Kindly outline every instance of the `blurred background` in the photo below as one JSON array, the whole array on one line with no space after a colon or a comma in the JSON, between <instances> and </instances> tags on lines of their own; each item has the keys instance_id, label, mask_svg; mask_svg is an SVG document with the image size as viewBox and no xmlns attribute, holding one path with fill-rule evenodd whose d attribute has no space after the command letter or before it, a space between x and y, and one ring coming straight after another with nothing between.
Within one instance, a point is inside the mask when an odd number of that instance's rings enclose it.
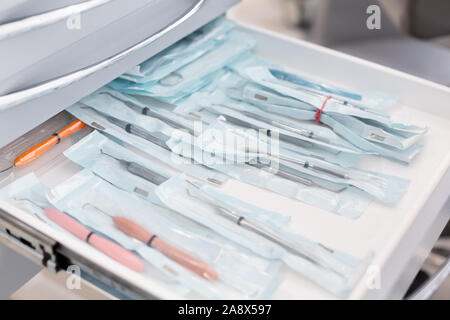
<instances>
[{"instance_id":1,"label":"blurred background","mask_svg":"<svg viewBox=\"0 0 450 320\"><path fill-rule=\"evenodd\" d=\"M231 17L239 21L275 31L316 43L372 61L445 85L450 87L450 0L245 0L231 11ZM366 24L371 14L366 11L372 4L380 8L380 29L369 29Z\"/></svg>"}]
</instances>

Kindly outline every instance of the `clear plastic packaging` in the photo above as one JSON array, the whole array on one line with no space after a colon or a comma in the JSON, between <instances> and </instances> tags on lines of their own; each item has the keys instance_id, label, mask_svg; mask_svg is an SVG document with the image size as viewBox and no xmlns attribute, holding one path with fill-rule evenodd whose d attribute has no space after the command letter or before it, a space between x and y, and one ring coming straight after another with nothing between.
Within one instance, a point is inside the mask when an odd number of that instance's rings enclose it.
<instances>
[{"instance_id":1,"label":"clear plastic packaging","mask_svg":"<svg viewBox=\"0 0 450 320\"><path fill-rule=\"evenodd\" d=\"M164 163L176 170L186 173L198 179L218 185L223 184L228 178L226 175L219 173L199 164L195 164L185 159L176 159L171 151L161 147L154 143L145 139L128 132L122 128L113 124L103 116L88 108L84 104L78 103L68 108L68 111L85 123L103 132L135 147ZM117 109L127 111L128 107L124 106L123 103L110 96L102 95L111 108L113 104L120 104ZM149 123L155 123L159 126L162 126L161 121L157 120L148 119L144 116L140 116L143 120ZM139 115L135 113L132 117L138 117ZM104 105L108 109L108 105Z\"/></svg>"},{"instance_id":2,"label":"clear plastic packaging","mask_svg":"<svg viewBox=\"0 0 450 320\"><path fill-rule=\"evenodd\" d=\"M247 54L253 47L255 42L252 38L241 32L237 31L231 31L228 36L227 39L213 50L200 57L200 58L188 64L160 79L156 82L137 84L132 82L120 81L115 85L116 80L109 85L121 91L134 94L147 95L154 97L166 98L181 95L179 94L187 95L191 94L207 76L216 72L233 61L241 58Z\"/></svg>"},{"instance_id":3,"label":"clear plastic packaging","mask_svg":"<svg viewBox=\"0 0 450 320\"><path fill-rule=\"evenodd\" d=\"M245 249L236 244L231 244L211 230L189 220L169 210L160 207L119 189L85 169L49 191L48 200L58 209L68 213L86 225L98 231L116 241L126 248L137 252L150 263L174 280L203 296L210 298L229 298L237 295L243 298L268 298L273 294L279 284L280 280L267 271L276 272L276 261L263 259L251 254ZM218 280L207 281L160 252L142 242L138 241L119 230L114 223L112 217L119 217L128 219L179 249L210 265L218 273Z\"/></svg>"},{"instance_id":4,"label":"clear plastic packaging","mask_svg":"<svg viewBox=\"0 0 450 320\"><path fill-rule=\"evenodd\" d=\"M64 154L68 158L83 167L90 170L110 183L123 190L133 193L150 201L159 204L159 200L154 194L156 187L167 180L174 175L166 170L161 166L151 161L140 156L128 149L116 143L105 136L98 132L93 132L75 145L68 149ZM290 222L290 217L268 211L258 210L261 215L267 215L263 218L271 223L278 225L284 225ZM216 197L222 201L231 201L230 197L216 190ZM154 174L149 175L148 171L142 172L148 169Z\"/></svg>"},{"instance_id":5,"label":"clear plastic packaging","mask_svg":"<svg viewBox=\"0 0 450 320\"><path fill-rule=\"evenodd\" d=\"M271 69L265 66L259 66L257 67L251 67L238 71L242 76L258 84L271 89L283 95L288 96L307 103L316 109L320 109L326 99L328 100L324 112L332 116L333 114L344 115L370 120L382 125L392 128L400 126L407 130L425 133L427 129L412 125L397 124L391 121L388 114L368 108L339 99L331 95L329 100L326 95L320 94L310 91L306 91L291 82L292 78L297 76L280 70Z\"/></svg>"},{"instance_id":6,"label":"clear plastic packaging","mask_svg":"<svg viewBox=\"0 0 450 320\"><path fill-rule=\"evenodd\" d=\"M225 237L250 249L254 252L269 259L280 259L287 264L294 270L314 281L328 290L338 295L346 295L363 273L369 258L363 261L339 252L328 249L319 243L313 242L295 234L287 228L270 225L252 213L257 211L246 212L239 210L240 204L239 200L235 199L233 207L224 209L224 204L217 201L210 202L210 198L205 198L203 188L195 187L180 176L172 178L158 187L156 193L167 206L202 224L211 228Z\"/></svg>"},{"instance_id":7,"label":"clear plastic packaging","mask_svg":"<svg viewBox=\"0 0 450 320\"><path fill-rule=\"evenodd\" d=\"M275 78L283 82L286 82L288 86L300 89L301 88L316 93L322 93L326 95L330 95L339 97L344 102L355 104L359 107L365 109L369 112L375 112L376 114L376 109L384 109L390 107L397 101L396 97L383 94L368 92L355 92L350 90L327 84L303 77L297 74L289 73L283 70L275 68L271 68L270 71ZM369 110L374 108L375 110Z\"/></svg>"},{"instance_id":8,"label":"clear plastic packaging","mask_svg":"<svg viewBox=\"0 0 450 320\"><path fill-rule=\"evenodd\" d=\"M212 124L220 115L224 115L223 120L233 126L253 129L255 130L259 128L268 130L272 133L278 133L279 138L277 142L280 147L280 154L286 150L303 155L312 156L345 166L351 166L356 164L364 152L361 151L343 140L336 143L330 143L332 138L336 141L336 135L329 137L331 135L320 136L321 139L314 138L314 135L322 134L324 130L317 130L313 131L299 128L294 124L286 129L286 122L283 120L275 119L271 114L267 114L250 104L235 101L225 96L223 92L219 91L209 93L196 93L179 105L175 110L179 114L194 116L206 124ZM258 116L271 121L277 121L278 125L256 120ZM298 133L303 129L303 134ZM243 122L242 125L235 122Z\"/></svg>"},{"instance_id":9,"label":"clear plastic packaging","mask_svg":"<svg viewBox=\"0 0 450 320\"><path fill-rule=\"evenodd\" d=\"M53 208L53 205L48 201L47 197L49 190L46 186L41 183L34 173L31 173L22 177L0 190L0 199L6 201L19 208L24 210L55 229L68 234L68 232L48 218L44 213L44 208ZM154 280L165 286L174 293L184 297L192 291L185 285L181 285L177 278L183 279L191 276L188 272L156 251L145 250L146 256L144 258L151 263L146 264L144 273ZM98 231L100 226L94 223L88 226L93 230ZM82 241L70 233L69 236L73 237L73 241ZM205 295L210 295L214 292L206 291ZM202 288L202 281L199 281L198 285ZM198 277L192 277L195 282Z\"/></svg>"},{"instance_id":10,"label":"clear plastic packaging","mask_svg":"<svg viewBox=\"0 0 450 320\"><path fill-rule=\"evenodd\" d=\"M194 61L214 49L224 41L229 33L235 26L233 22L224 18L218 18L200 29L144 62L120 77L124 79L139 83L155 82L182 67Z\"/></svg>"},{"instance_id":11,"label":"clear plastic packaging","mask_svg":"<svg viewBox=\"0 0 450 320\"><path fill-rule=\"evenodd\" d=\"M14 162L17 157L34 146L48 138L53 134L57 132L74 120L72 116L69 113L63 112L51 118L41 125L31 130L19 138L0 149L0 183L8 179L13 177L14 171ZM79 136L76 133L75 136Z\"/></svg>"},{"instance_id":12,"label":"clear plastic packaging","mask_svg":"<svg viewBox=\"0 0 450 320\"><path fill-rule=\"evenodd\" d=\"M336 133L361 150L367 153L377 154L400 162L410 163L421 150L424 147L419 143L414 143L403 150L395 148L384 146L378 143L367 140L354 131L351 126L347 126L336 120L334 116L323 113L320 119L321 123L325 124ZM297 103L295 100L283 98L281 101L276 94L265 91L260 88L254 92L255 87L250 91L254 93L248 95L249 101L262 110L293 118L297 120L310 121L314 121L316 116L316 111L312 110L306 110L302 107L298 108L294 107ZM404 127L406 129L402 136L411 137L417 135L415 134L408 134L410 128ZM387 133L390 130L398 135L399 130L390 129L382 126ZM426 131L420 130L417 134L422 136ZM257 95L264 98L258 99L254 97ZM304 105L304 103L298 101L299 104Z\"/></svg>"}]
</instances>

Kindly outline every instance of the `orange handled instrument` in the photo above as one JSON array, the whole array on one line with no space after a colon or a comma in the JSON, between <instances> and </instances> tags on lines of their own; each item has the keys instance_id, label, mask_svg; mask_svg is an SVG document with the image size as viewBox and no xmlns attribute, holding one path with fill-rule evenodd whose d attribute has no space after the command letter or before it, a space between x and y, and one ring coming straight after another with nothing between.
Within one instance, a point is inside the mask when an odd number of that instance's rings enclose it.
<instances>
[{"instance_id":1,"label":"orange handled instrument","mask_svg":"<svg viewBox=\"0 0 450 320\"><path fill-rule=\"evenodd\" d=\"M115 216L112 219L117 228L126 234L136 239L157 250L178 263L204 278L211 281L218 279L218 275L212 267L202 261L179 249L174 247L158 237L156 235L152 234L142 227L130 220L122 217Z\"/></svg>"},{"instance_id":2,"label":"orange handled instrument","mask_svg":"<svg viewBox=\"0 0 450 320\"><path fill-rule=\"evenodd\" d=\"M67 126L47 139L28 150L15 159L14 164L15 167L21 167L26 165L37 158L52 147L57 144L62 140L68 137L78 131L84 128L86 124L79 120L75 120Z\"/></svg>"}]
</instances>

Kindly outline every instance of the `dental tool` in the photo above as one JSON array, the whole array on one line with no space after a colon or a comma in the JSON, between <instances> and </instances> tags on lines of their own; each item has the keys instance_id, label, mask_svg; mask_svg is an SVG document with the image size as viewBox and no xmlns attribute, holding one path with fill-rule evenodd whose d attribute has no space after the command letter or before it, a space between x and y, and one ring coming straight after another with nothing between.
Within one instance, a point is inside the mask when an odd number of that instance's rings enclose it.
<instances>
[{"instance_id":1,"label":"dental tool","mask_svg":"<svg viewBox=\"0 0 450 320\"><path fill-rule=\"evenodd\" d=\"M11 169L21 167L27 165L39 157L44 153L57 144L62 140L83 129L86 125L81 121L77 119L62 129L40 143L34 146L20 155L16 158L13 165L7 168L0 171L0 173L5 172Z\"/></svg>"},{"instance_id":2,"label":"dental tool","mask_svg":"<svg viewBox=\"0 0 450 320\"><path fill-rule=\"evenodd\" d=\"M221 114L214 110L209 107L206 107L207 110L213 113L223 117L226 121L241 127L253 129L258 131L262 129L266 130L263 128L250 123L244 120L242 120L232 116ZM313 144L310 142L299 139L282 133L277 133L280 140L294 145L298 145L302 147L310 148ZM272 130L267 130L267 135L271 137Z\"/></svg>"},{"instance_id":3,"label":"dental tool","mask_svg":"<svg viewBox=\"0 0 450 320\"><path fill-rule=\"evenodd\" d=\"M332 95L335 94L342 96L343 95L350 95L350 99L359 98L352 94L338 89L333 89L326 86L311 82L306 81L306 85L286 80L286 78L291 77L297 78L299 77L294 75L283 71L274 69L269 69L269 71L275 79L291 88L298 90L301 90L312 95L319 96L323 98L327 98L331 93L332 97L329 100L340 104L346 106L358 109L366 112L375 114L386 118L390 117L386 113L369 108L356 104L352 103L345 99L338 97ZM304 78L301 81L305 82ZM326 93L322 92L325 91Z\"/></svg>"},{"instance_id":4,"label":"dental tool","mask_svg":"<svg viewBox=\"0 0 450 320\"><path fill-rule=\"evenodd\" d=\"M137 136L157 145L162 148L166 150L171 152L171 149L166 145L165 141L167 141L168 137L161 133L150 134L148 131L138 126L116 118L105 113L97 110L94 108L89 106L85 106L84 109L90 109L104 118L109 122L113 124L131 134ZM161 138L156 136L156 134L162 136Z\"/></svg>"},{"instance_id":5,"label":"dental tool","mask_svg":"<svg viewBox=\"0 0 450 320\"><path fill-rule=\"evenodd\" d=\"M329 266L318 259L311 258L308 253L303 251L297 246L289 242L270 231L266 228L259 225L253 222L233 211L217 204L213 199L203 193L201 195L193 194L191 190L187 189L188 194L192 197L202 201L214 207L219 215L245 229L259 235L268 240L277 244L285 249L289 252L302 258L317 266L330 271L340 276L346 276L335 270L328 267ZM200 192L202 191L198 186L188 180L187 183Z\"/></svg>"},{"instance_id":6,"label":"dental tool","mask_svg":"<svg viewBox=\"0 0 450 320\"><path fill-rule=\"evenodd\" d=\"M74 219L63 213L62 212L52 208L47 208L43 210L47 217L55 223L78 238L88 243L111 258L137 272L143 272L145 268L144 264L141 259L134 254L115 243L103 237L88 229Z\"/></svg>"},{"instance_id":7,"label":"dental tool","mask_svg":"<svg viewBox=\"0 0 450 320\"><path fill-rule=\"evenodd\" d=\"M30 199L22 198L14 198L15 201L20 202L27 202L38 208L42 210L42 208L46 205L38 204ZM40 216L34 212L31 212L34 216L43 222L47 224L47 222Z\"/></svg>"},{"instance_id":8,"label":"dental tool","mask_svg":"<svg viewBox=\"0 0 450 320\"><path fill-rule=\"evenodd\" d=\"M154 112L147 107L142 107L130 101L127 101L115 96L110 93L106 92L102 92L101 94L109 95L110 96L120 101L126 105L131 109L140 114L154 118L155 118L162 121L176 129L188 131L187 132L192 135L196 135L195 134L194 130L183 125L155 112Z\"/></svg>"},{"instance_id":9,"label":"dental tool","mask_svg":"<svg viewBox=\"0 0 450 320\"><path fill-rule=\"evenodd\" d=\"M314 131L310 130L296 128L292 126L283 123L279 121L270 119L249 111L240 110L227 106L223 106L240 113L247 117L252 118L256 120L285 130L308 138L317 140L323 142L327 144L334 145L347 149L347 147L336 143L327 138L317 135ZM348 150L352 152L354 150Z\"/></svg>"},{"instance_id":10,"label":"dental tool","mask_svg":"<svg viewBox=\"0 0 450 320\"><path fill-rule=\"evenodd\" d=\"M190 181L185 180L191 185L200 192L202 192L203 197L195 196L188 191L189 195L202 201L214 206L224 217L230 219L239 225L268 239L278 244L293 253L300 256L317 265L321 265L320 263L309 257L299 249L293 245L289 243L265 229L249 222L249 221L240 216L236 213L219 205L205 195L203 193L199 187ZM102 149L102 154L106 155L124 164L130 172L154 184L159 185L168 180L169 179L155 172L136 163L130 162L116 158L106 153ZM311 185L315 184L306 178L305 183ZM327 267L322 265L322 267Z\"/></svg>"},{"instance_id":11,"label":"dental tool","mask_svg":"<svg viewBox=\"0 0 450 320\"><path fill-rule=\"evenodd\" d=\"M219 277L215 270L210 266L202 261L183 251L171 245L155 234L153 234L129 219L118 216L113 216L89 203L83 204L83 209L90 207L112 219L115 226L120 230L129 236L143 243L149 247L156 249L166 256L195 273L204 278L211 281L217 280Z\"/></svg>"},{"instance_id":12,"label":"dental tool","mask_svg":"<svg viewBox=\"0 0 450 320\"><path fill-rule=\"evenodd\" d=\"M164 134L159 132L150 133L146 130L139 126L131 124L116 118L105 113L97 110L94 108L89 106L85 106L84 109L90 109L104 118L109 122L121 128L127 132L134 135L144 139L172 153L172 151L166 143L170 138ZM201 166L207 170L212 171L212 169L192 159L193 163ZM213 179L207 179L212 183L220 185L220 181ZM181 154L179 156L184 158Z\"/></svg>"},{"instance_id":13,"label":"dental tool","mask_svg":"<svg viewBox=\"0 0 450 320\"><path fill-rule=\"evenodd\" d=\"M315 182L310 179L289 172L288 167L280 163L278 164L278 168L274 168L268 164L264 164L259 161L255 163L248 163L248 164L257 168L263 170L280 177L294 182L302 184L308 187L317 187L322 188L331 192L339 193L347 189L347 185L341 185L333 183L330 183L330 185L335 185L335 187L327 186Z\"/></svg>"},{"instance_id":14,"label":"dental tool","mask_svg":"<svg viewBox=\"0 0 450 320\"><path fill-rule=\"evenodd\" d=\"M168 137L161 133L154 133L164 137L163 138L159 138L149 133L144 129L140 127L126 122L118 119L88 106L82 108L88 108L94 111L103 117L110 122L130 133L145 139L163 148L168 151L172 152L172 150L166 145L165 141L168 140ZM289 177L289 180L307 185L316 185L333 192L339 192L343 190L342 188L335 189L331 189L328 187L324 187L313 182L312 180L299 177L297 180L292 173L289 173L278 170L275 174L283 178ZM307 168L308 168L310 163L299 160L288 158L288 161L293 161ZM322 168L319 166L312 166L311 169L316 169L323 172L334 172L326 168ZM131 170L137 170L138 166L134 163L130 163L126 165L128 166L131 173ZM259 168L261 168L256 165L248 162L249 165ZM211 169L201 164L199 164L210 170ZM335 176L340 173L336 173Z\"/></svg>"}]
</instances>

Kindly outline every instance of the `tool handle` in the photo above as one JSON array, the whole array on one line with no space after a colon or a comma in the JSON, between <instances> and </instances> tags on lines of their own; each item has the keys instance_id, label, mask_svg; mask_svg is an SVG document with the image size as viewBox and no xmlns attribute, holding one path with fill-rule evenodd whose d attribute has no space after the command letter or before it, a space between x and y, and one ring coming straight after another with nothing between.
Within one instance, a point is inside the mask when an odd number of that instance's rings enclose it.
<instances>
[{"instance_id":1,"label":"tool handle","mask_svg":"<svg viewBox=\"0 0 450 320\"><path fill-rule=\"evenodd\" d=\"M81 120L76 120L64 128L47 139L36 145L22 154L13 162L16 167L21 167L26 165L37 158L52 147L57 144L62 140L68 137L74 133L80 130L86 126Z\"/></svg>"},{"instance_id":2,"label":"tool handle","mask_svg":"<svg viewBox=\"0 0 450 320\"><path fill-rule=\"evenodd\" d=\"M63 213L55 209L47 208L43 211L47 217L55 223L78 238L89 243L91 245L118 262L129 268L138 272L144 271L144 263L134 254L113 242L110 241L92 232L74 219Z\"/></svg>"},{"instance_id":3,"label":"tool handle","mask_svg":"<svg viewBox=\"0 0 450 320\"><path fill-rule=\"evenodd\" d=\"M140 259L134 254L115 243L112 242L96 234L92 234L88 241L88 243L99 250L118 262L129 268L138 272L143 272L145 267L141 259Z\"/></svg>"},{"instance_id":4,"label":"tool handle","mask_svg":"<svg viewBox=\"0 0 450 320\"><path fill-rule=\"evenodd\" d=\"M127 218L119 217L113 217L113 220L118 229L119 229L128 235L138 240L159 251L176 262L204 278L210 280L217 280L218 276L214 269L202 261L175 247L162 240Z\"/></svg>"},{"instance_id":5,"label":"tool handle","mask_svg":"<svg viewBox=\"0 0 450 320\"><path fill-rule=\"evenodd\" d=\"M178 263L188 269L202 277L206 279L211 281L216 280L219 278L215 270L210 266L202 261L179 249L169 244L160 238L157 237L152 241L151 246Z\"/></svg>"},{"instance_id":6,"label":"tool handle","mask_svg":"<svg viewBox=\"0 0 450 320\"><path fill-rule=\"evenodd\" d=\"M127 166L128 171L133 174L142 178L156 185L159 185L163 183L169 179L149 169L144 167L138 163L130 162Z\"/></svg>"},{"instance_id":7,"label":"tool handle","mask_svg":"<svg viewBox=\"0 0 450 320\"><path fill-rule=\"evenodd\" d=\"M129 236L134 238L142 242L147 243L153 235L153 234L149 232L145 229L132 221L126 218L115 216L112 218L114 223L117 228Z\"/></svg>"},{"instance_id":8,"label":"tool handle","mask_svg":"<svg viewBox=\"0 0 450 320\"><path fill-rule=\"evenodd\" d=\"M330 169L315 165L311 165L311 166L314 170L318 171L334 176L338 178L344 179L348 179L348 177L345 173L336 171L332 169Z\"/></svg>"}]
</instances>

